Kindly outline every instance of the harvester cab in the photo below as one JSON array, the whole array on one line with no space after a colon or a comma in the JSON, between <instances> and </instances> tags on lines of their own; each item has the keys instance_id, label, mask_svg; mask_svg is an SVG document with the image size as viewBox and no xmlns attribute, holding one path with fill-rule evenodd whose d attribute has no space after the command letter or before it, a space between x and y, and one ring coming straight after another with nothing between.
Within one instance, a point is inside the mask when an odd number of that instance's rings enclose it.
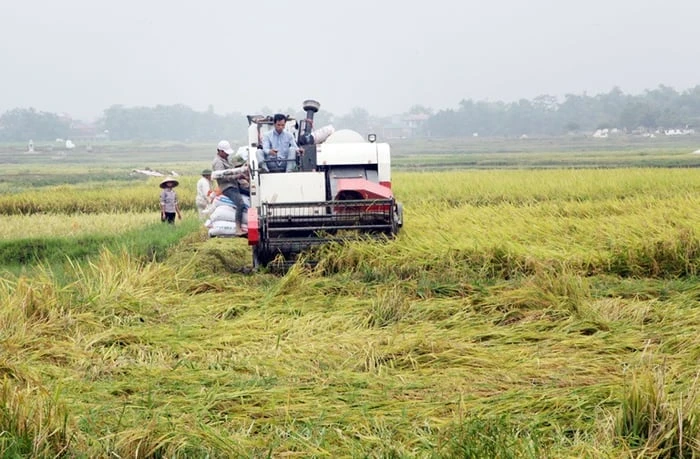
<instances>
[{"instance_id":1,"label":"harvester cab","mask_svg":"<svg viewBox=\"0 0 700 459\"><path fill-rule=\"evenodd\" d=\"M296 156L294 172L265 172L259 161L258 149L262 149L262 140L265 133L274 127L272 116L249 115L247 158L249 164L251 206L248 211L248 244L252 246L254 267L264 267L276 259L287 266L293 263L299 254L309 248L331 241L343 241L357 237L374 236L386 239L396 236L403 224L402 207L395 199L391 186L391 161L389 144L376 142L376 136L370 134L367 139L353 130L335 130L331 125L314 130L313 119L321 104L313 100L306 100L303 105L306 116L301 121L288 116L285 129L292 133L303 152Z\"/></svg>"}]
</instances>

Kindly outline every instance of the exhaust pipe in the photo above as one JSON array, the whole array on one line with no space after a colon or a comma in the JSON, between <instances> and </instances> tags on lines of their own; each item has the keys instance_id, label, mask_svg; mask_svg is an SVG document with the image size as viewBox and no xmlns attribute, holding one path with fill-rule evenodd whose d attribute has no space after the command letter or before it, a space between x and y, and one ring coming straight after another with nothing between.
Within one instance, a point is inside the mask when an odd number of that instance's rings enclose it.
<instances>
[{"instance_id":1,"label":"exhaust pipe","mask_svg":"<svg viewBox=\"0 0 700 459\"><path fill-rule=\"evenodd\" d=\"M314 138L312 134L314 114L318 112L320 108L320 103L315 100L305 100L303 103L303 109L306 113L306 119L301 121L300 125L298 142L299 146L308 145L314 145Z\"/></svg>"}]
</instances>

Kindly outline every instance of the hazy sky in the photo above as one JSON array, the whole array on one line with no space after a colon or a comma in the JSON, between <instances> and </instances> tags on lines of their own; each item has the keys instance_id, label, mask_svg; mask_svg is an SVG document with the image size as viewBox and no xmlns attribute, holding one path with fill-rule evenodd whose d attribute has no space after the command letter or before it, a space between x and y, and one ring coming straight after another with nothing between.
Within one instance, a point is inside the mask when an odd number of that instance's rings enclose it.
<instances>
[{"instance_id":1,"label":"hazy sky","mask_svg":"<svg viewBox=\"0 0 700 459\"><path fill-rule=\"evenodd\" d=\"M664 83L680 91L700 84L700 0L502 0L484 1L456 0L343 0L192 1L138 0L0 0L0 113L16 107L68 113L78 118L94 119L112 104L149 106L181 103L203 111L210 103L218 114L231 112L254 113L264 106L274 109L299 108L304 99L315 98L331 113L342 114L360 106L379 116L405 111L417 103L436 109L456 108L461 99L510 101L545 94L555 95L608 92L615 85L634 95Z\"/></svg>"}]
</instances>

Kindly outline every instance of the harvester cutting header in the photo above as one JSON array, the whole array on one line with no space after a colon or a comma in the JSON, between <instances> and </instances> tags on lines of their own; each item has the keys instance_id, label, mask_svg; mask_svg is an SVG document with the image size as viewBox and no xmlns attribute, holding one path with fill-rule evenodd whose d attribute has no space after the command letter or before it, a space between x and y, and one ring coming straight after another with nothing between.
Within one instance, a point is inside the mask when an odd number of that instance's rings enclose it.
<instances>
[{"instance_id":1,"label":"harvester cutting header","mask_svg":"<svg viewBox=\"0 0 700 459\"><path fill-rule=\"evenodd\" d=\"M374 235L394 237L402 226L402 206L396 201L391 188L391 170L390 147L387 143L377 143L375 135L370 134L367 139L353 130L335 130L331 125L314 130L314 116L321 106L317 101L307 100L302 104L307 117L300 121L288 116L281 120L277 119L278 132L268 132L275 128L275 118L270 116L249 115L248 141L238 154L249 159L251 205L248 211L248 243L253 247L253 266L266 266L280 254L288 264L307 248L333 240L340 240L359 235ZM295 153L287 157L276 156L277 151L269 145L271 137L297 145L285 145ZM268 133L267 145L263 145L265 133Z\"/></svg>"}]
</instances>

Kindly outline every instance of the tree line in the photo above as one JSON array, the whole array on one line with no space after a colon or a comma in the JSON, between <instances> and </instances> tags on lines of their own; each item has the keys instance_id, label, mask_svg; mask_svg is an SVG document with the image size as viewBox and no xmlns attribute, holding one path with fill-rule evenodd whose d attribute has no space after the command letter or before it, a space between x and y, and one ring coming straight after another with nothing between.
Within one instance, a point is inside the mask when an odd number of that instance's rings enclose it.
<instances>
[{"instance_id":1,"label":"tree line","mask_svg":"<svg viewBox=\"0 0 700 459\"><path fill-rule=\"evenodd\" d=\"M441 110L429 118L423 127L425 134L443 137L471 135L476 131L479 135L510 136L527 134L559 135L571 132L592 131L605 128L616 128L627 131L678 128L700 128L700 85L682 92L677 91L670 87L662 86L637 95L624 94L617 86L607 93L592 96L568 94L561 100L544 94L532 100L522 99L512 103L462 100L456 110Z\"/></svg>"},{"instance_id":2,"label":"tree line","mask_svg":"<svg viewBox=\"0 0 700 459\"><path fill-rule=\"evenodd\" d=\"M474 133L489 136L556 135L572 132L582 132L605 128L616 128L629 131L641 129L700 127L700 85L681 92L667 86L661 86L637 95L625 94L618 86L608 92L591 96L586 94L566 94L563 99L548 95L541 95L531 100L523 99L514 102L461 100L456 109L443 109L435 112L432 108L416 105L404 114L387 117L372 116L365 108L355 108L349 113L337 116L322 109L316 116L316 127L331 123L337 128L354 129L362 133L405 121L406 115L423 115L424 121L413 133L418 135L440 137L470 136ZM102 137L117 140L211 141L222 138L236 139L242 137L248 124L242 113L216 114L211 106L205 111L197 111L187 106L179 104L150 107L129 107L114 105L106 109L98 121L88 125L58 114L39 111L33 108L17 108L0 115L0 141L48 141L58 138ZM287 109L286 114L303 117L304 113L299 110ZM269 108L263 108L261 114L273 113Z\"/></svg>"}]
</instances>

